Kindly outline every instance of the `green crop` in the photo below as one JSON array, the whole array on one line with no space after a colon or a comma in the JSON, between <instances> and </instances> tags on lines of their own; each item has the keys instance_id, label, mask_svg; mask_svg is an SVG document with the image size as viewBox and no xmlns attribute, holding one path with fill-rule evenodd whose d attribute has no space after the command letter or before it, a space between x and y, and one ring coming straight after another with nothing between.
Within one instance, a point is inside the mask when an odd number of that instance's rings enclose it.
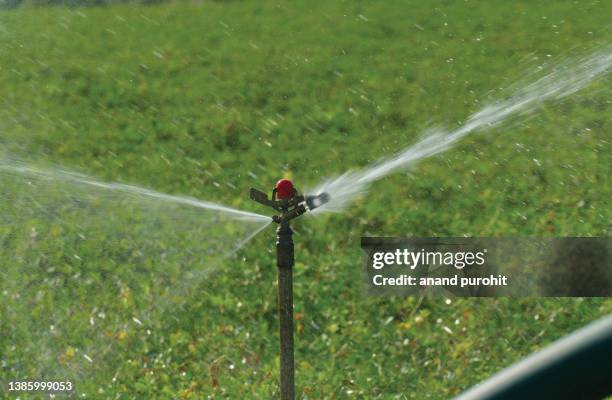
<instances>
[{"instance_id":1,"label":"green crop","mask_svg":"<svg viewBox=\"0 0 612 400\"><path fill-rule=\"evenodd\" d=\"M0 145L3 153L50 162L106 180L133 183L171 194L187 195L257 212L268 212L248 199L248 187L271 188L278 178L289 175L301 189L316 186L323 178L363 166L412 144L426 128L438 124L454 127L536 66L608 44L611 2L417 2L244 2L180 2L149 5L116 5L105 7L27 7L0 11ZM294 224L296 245L295 292L297 392L302 399L447 399L513 362L612 310L610 299L430 299L365 297L361 285L360 236L609 236L612 206L609 83L605 78L559 103L547 105L528 119L469 136L455 148L425 161L409 172L392 175L374 184L367 197L342 214L302 219ZM182 250L196 247L206 229L166 241L153 237L147 252L114 234L117 230L147 235L153 229L124 207L102 209L114 218L93 232L93 242L79 243L79 220L52 221L34 216L24 224L12 224L8 193L19 193L20 187L0 176L4 196L0 202L0 379L38 378L40 353L54 349L45 366L75 374L76 392L90 398L271 399L278 393L278 349L273 228L267 228L235 255L218 261L216 269L186 298L167 297L172 305L145 322L138 314L162 288L173 285L184 271L205 268L196 257L179 258ZM87 371L70 368L80 349L98 345L85 331L95 305L106 310L109 331L99 328L111 355ZM49 334L40 347L33 331L2 326L17 315L37 326L54 323L55 309L73 330L69 336ZM159 282L139 278L154 276L165 245L171 258ZM32 226L45 240L32 248ZM95 289L110 286L105 295L97 298ZM162 226L172 226L171 214L165 214ZM70 281L76 272L87 279ZM69 252L78 247L80 261Z\"/></svg>"}]
</instances>

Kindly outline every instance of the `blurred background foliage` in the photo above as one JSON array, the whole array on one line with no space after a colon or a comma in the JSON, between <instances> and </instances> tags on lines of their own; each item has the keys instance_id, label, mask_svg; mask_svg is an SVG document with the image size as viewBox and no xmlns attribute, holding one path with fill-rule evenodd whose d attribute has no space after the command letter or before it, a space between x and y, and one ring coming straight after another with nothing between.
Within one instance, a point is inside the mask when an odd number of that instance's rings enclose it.
<instances>
[{"instance_id":1,"label":"blurred background foliage","mask_svg":"<svg viewBox=\"0 0 612 400\"><path fill-rule=\"evenodd\" d=\"M266 213L247 198L248 187L270 188L280 176L291 176L300 188L312 187L326 177L367 164L413 143L425 129L438 123L453 128L530 71L609 44L611 2L538 1L438 2L425 2L266 2L167 2L153 5L115 4L99 7L34 7L35 2L0 13L0 144L4 153L41 160L111 181L134 183L168 193L187 195ZM610 86L608 77L560 103L549 104L530 118L468 137L454 149L374 184L369 195L344 213L296 221L295 297L297 382L299 398L447 399L513 362L612 310L608 299L381 299L362 296L360 236L609 236L611 216ZM79 396L94 398L271 398L277 394L278 352L273 229L267 229L236 254L213 265L183 251L206 239L206 230L198 228L196 213L174 218L172 213L139 211L105 202L102 211L113 214L85 243L79 236L83 213L64 218L60 224L44 217L44 209L28 220L6 196L20 192L19 183L3 177L1 284L0 376L34 378L43 371L62 371L75 379ZM154 251L128 240L115 240L117 233L145 234L159 223L166 227L153 236ZM192 291L173 290L187 268L207 276ZM60 335L46 323L56 312L68 317ZM177 256L166 265L159 262L164 244ZM158 312L154 294L162 290L169 305ZM7 334L7 325L21 314L24 320ZM41 355L36 343L48 343ZM181 237L180 226L192 227ZM93 288L105 288L102 297Z\"/></svg>"}]
</instances>

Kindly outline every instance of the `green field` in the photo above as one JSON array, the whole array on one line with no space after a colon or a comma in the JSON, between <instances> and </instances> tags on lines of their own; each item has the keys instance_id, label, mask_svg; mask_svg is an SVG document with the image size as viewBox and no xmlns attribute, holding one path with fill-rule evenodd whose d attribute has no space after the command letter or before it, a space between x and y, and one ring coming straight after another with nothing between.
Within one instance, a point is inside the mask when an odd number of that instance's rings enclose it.
<instances>
[{"instance_id":1,"label":"green field","mask_svg":"<svg viewBox=\"0 0 612 400\"><path fill-rule=\"evenodd\" d=\"M281 176L289 176L301 187L313 187L326 177L362 166L412 144L427 127L439 124L452 128L538 65L609 45L611 2L398 2L331 2L314 6L312 2L184 2L149 5L116 5L104 7L24 7L0 12L0 153L86 173L103 180L136 184L166 193L186 195L260 213L268 212L247 199L249 187L270 188ZM296 220L295 289L297 392L302 399L447 399L542 346L611 311L612 301L605 299L432 299L364 297L361 282L360 236L609 236L612 213L610 175L612 118L608 77L557 104L548 104L528 119L469 136L454 149L425 161L409 172L392 175L374 184L370 193L343 214ZM36 193L54 206L54 219L46 218L47 208L31 208L21 193L27 182L0 174L0 380L67 376L75 381L79 398L270 399L278 394L278 352L274 231L270 226L233 256L221 259L196 247L212 233L198 223L198 212L151 204L136 213L116 198L97 200L72 215L61 217L61 194L48 187ZM171 291L185 271L210 270L214 261L215 269L188 291ZM229 225L216 232L221 239L237 233ZM57 335L49 327L60 313L63 317ZM79 349L90 349L93 362L83 362ZM146 246L129 241L128 237L145 237ZM168 302L153 311L150 301ZM90 240L78 240L82 228Z\"/></svg>"}]
</instances>

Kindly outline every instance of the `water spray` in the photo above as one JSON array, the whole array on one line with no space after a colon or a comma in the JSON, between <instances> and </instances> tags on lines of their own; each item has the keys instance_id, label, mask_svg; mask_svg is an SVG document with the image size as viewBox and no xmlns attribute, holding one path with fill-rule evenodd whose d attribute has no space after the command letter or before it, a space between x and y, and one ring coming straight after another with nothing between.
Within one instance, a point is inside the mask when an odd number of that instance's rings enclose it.
<instances>
[{"instance_id":1,"label":"water spray","mask_svg":"<svg viewBox=\"0 0 612 400\"><path fill-rule=\"evenodd\" d=\"M607 75L612 67L612 47L607 47L586 57L572 61L563 61L551 69L544 70L548 72L535 81L533 76L514 85L508 97L488 104L468 117L462 125L452 130L440 128L428 129L418 142L389 157L383 158L359 170L350 170L341 175L326 180L311 191L315 193L328 193L328 202L315 212L341 211L361 195L365 194L372 183L394 172L414 166L421 161L451 149L461 140L474 132L494 128L511 119L534 112L546 102L560 100L582 89L592 82Z\"/></svg>"},{"instance_id":2,"label":"water spray","mask_svg":"<svg viewBox=\"0 0 612 400\"><path fill-rule=\"evenodd\" d=\"M295 399L294 368L293 312L293 279L292 275L294 262L294 246L292 236L293 232L290 227L291 220L326 203L330 200L330 196L325 192L315 195L301 195L294 187L293 183L286 179L282 179L277 182L270 198L263 192L253 188L250 189L250 198L263 205L270 207L280 213L271 218L278 224L276 247L277 253L279 317L280 327L279 331L280 339L280 384L281 400L291 400Z\"/></svg>"}]
</instances>

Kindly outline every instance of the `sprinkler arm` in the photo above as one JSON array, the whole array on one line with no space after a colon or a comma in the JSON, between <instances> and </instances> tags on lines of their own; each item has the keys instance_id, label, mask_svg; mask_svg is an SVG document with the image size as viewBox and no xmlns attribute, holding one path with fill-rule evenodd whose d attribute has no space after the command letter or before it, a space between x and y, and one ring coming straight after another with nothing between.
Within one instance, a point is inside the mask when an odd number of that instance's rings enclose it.
<instances>
[{"instance_id":1,"label":"sprinkler arm","mask_svg":"<svg viewBox=\"0 0 612 400\"><path fill-rule=\"evenodd\" d=\"M254 188L250 188L250 198L255 201L263 205L276 209L276 207L275 202L269 199L266 193Z\"/></svg>"},{"instance_id":2,"label":"sprinkler arm","mask_svg":"<svg viewBox=\"0 0 612 400\"><path fill-rule=\"evenodd\" d=\"M288 199L277 199L277 189L273 190L271 200L264 192L254 188L250 188L250 198L255 201L261 204L272 208L281 213L272 217L274 222L279 223L291 220L303 214L328 202L330 199L329 193L323 193L316 195L309 195L305 196L298 193L297 190L293 189L293 195Z\"/></svg>"},{"instance_id":3,"label":"sprinkler arm","mask_svg":"<svg viewBox=\"0 0 612 400\"><path fill-rule=\"evenodd\" d=\"M281 214L272 217L273 221L280 224L281 222L288 221L297 217L303 214L308 211L308 210L304 204L301 204L291 210L287 211L282 211Z\"/></svg>"}]
</instances>

